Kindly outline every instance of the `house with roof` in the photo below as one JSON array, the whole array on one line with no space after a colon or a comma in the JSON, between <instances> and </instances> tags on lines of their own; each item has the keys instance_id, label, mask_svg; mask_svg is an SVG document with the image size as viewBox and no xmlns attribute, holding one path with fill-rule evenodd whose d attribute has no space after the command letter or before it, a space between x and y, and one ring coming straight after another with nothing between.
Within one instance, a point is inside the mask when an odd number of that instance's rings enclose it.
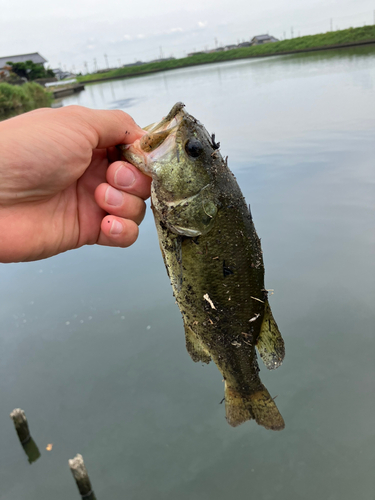
<instances>
[{"instance_id":1,"label":"house with roof","mask_svg":"<svg viewBox=\"0 0 375 500\"><path fill-rule=\"evenodd\" d=\"M254 36L251 41L251 44L254 45L258 45L266 43L278 42L279 40L276 38L267 34L266 35L262 35Z\"/></svg>"},{"instance_id":2,"label":"house with roof","mask_svg":"<svg viewBox=\"0 0 375 500\"><path fill-rule=\"evenodd\" d=\"M0 57L0 71L4 70L5 67L8 66L8 62L16 63L21 62L25 62L31 60L33 63L43 65L48 61L42 57L39 53L28 53L30 54L26 54L16 55L12 56Z\"/></svg>"},{"instance_id":3,"label":"house with roof","mask_svg":"<svg viewBox=\"0 0 375 500\"><path fill-rule=\"evenodd\" d=\"M248 47L252 45L252 42L250 41L244 41L240 43L236 46L240 48L247 47Z\"/></svg>"}]
</instances>

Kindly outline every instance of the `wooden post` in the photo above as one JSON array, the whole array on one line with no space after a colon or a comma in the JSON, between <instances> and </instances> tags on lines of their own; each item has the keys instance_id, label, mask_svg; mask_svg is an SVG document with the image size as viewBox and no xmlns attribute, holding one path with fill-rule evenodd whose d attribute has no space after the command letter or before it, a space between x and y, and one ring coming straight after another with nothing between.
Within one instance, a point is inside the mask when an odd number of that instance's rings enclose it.
<instances>
[{"instance_id":1,"label":"wooden post","mask_svg":"<svg viewBox=\"0 0 375 500\"><path fill-rule=\"evenodd\" d=\"M14 423L16 431L22 446L28 458L30 464L36 461L40 457L40 453L38 448L31 436L29 430L27 419L23 410L18 408L11 412L10 416Z\"/></svg>"},{"instance_id":2,"label":"wooden post","mask_svg":"<svg viewBox=\"0 0 375 500\"><path fill-rule=\"evenodd\" d=\"M21 444L28 458L28 460L30 464L34 462L41 456L38 448L35 442L31 436L30 438L25 444Z\"/></svg>"},{"instance_id":3,"label":"wooden post","mask_svg":"<svg viewBox=\"0 0 375 500\"><path fill-rule=\"evenodd\" d=\"M77 485L79 491L82 498L92 500L96 500L94 493L93 494L91 483L84 463L82 455L78 454L74 458L69 460L69 466Z\"/></svg>"},{"instance_id":4,"label":"wooden post","mask_svg":"<svg viewBox=\"0 0 375 500\"><path fill-rule=\"evenodd\" d=\"M10 416L14 423L16 431L20 440L21 444L26 444L30 438L30 434L27 420L25 414L23 410L18 407L11 412Z\"/></svg>"}]
</instances>

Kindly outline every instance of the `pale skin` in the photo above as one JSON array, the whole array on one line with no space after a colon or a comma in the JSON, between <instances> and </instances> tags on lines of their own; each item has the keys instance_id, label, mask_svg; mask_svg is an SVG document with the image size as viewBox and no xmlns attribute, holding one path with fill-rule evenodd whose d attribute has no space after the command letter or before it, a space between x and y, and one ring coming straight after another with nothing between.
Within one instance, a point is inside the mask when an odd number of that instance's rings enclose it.
<instances>
[{"instance_id":1,"label":"pale skin","mask_svg":"<svg viewBox=\"0 0 375 500\"><path fill-rule=\"evenodd\" d=\"M121 160L115 145L133 142L145 133L128 114L118 110L106 111L89 109L78 106L69 106L61 109L40 109L0 122L0 262L21 262L41 259L88 244L125 247L134 243L138 235L138 227L146 213L144 200L149 197L151 180L130 164Z\"/></svg>"}]
</instances>

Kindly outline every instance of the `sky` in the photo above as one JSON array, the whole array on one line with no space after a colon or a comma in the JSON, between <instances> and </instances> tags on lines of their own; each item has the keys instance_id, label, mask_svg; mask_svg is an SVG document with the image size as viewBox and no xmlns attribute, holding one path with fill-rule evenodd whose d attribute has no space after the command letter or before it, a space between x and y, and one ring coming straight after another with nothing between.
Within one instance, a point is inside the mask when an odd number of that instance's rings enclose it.
<instances>
[{"instance_id":1,"label":"sky","mask_svg":"<svg viewBox=\"0 0 375 500\"><path fill-rule=\"evenodd\" d=\"M253 36L267 33L281 39L295 37L338 29L375 24L375 0L157 0L59 0L0 0L0 57L38 52L48 61L47 66L53 68L60 67L69 71L84 73L135 62L139 60L148 61L162 57L184 57L187 53L250 40Z\"/></svg>"}]
</instances>

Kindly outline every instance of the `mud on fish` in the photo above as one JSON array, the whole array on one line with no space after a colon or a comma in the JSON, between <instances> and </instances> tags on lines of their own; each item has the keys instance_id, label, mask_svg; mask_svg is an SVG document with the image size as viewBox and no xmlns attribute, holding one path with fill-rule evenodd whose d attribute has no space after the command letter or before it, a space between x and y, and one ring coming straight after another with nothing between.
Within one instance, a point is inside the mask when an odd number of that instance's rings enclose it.
<instances>
[{"instance_id":1,"label":"mud on fish","mask_svg":"<svg viewBox=\"0 0 375 500\"><path fill-rule=\"evenodd\" d=\"M226 419L233 427L251 419L268 429L279 430L284 428L284 421L273 399L260 380L256 349L268 369L278 368L284 357L284 343L271 311L264 283L264 268L261 246L249 209L234 176L219 151L219 145L200 122L186 112L182 103L177 103L163 120L145 128L147 133L133 144L120 146L124 157L152 179L151 202L163 258L184 323L187 349L193 361L208 363L213 360L222 374L225 382L225 399Z\"/></svg>"}]
</instances>

